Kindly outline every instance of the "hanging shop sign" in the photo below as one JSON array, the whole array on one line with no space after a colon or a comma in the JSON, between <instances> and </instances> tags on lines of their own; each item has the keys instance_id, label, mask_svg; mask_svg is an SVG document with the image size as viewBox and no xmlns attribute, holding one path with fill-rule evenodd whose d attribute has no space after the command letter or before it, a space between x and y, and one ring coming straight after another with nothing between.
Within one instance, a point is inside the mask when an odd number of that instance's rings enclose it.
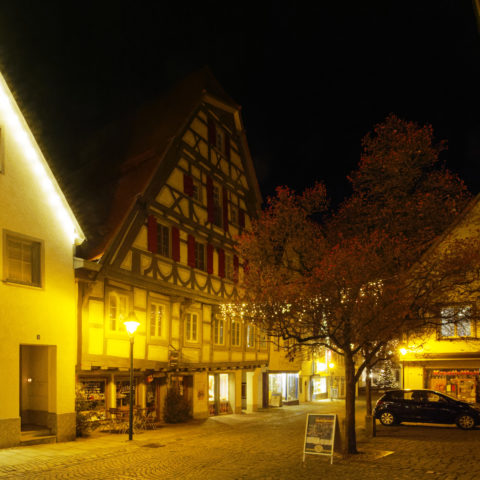
<instances>
[{"instance_id":1,"label":"hanging shop sign","mask_svg":"<svg viewBox=\"0 0 480 480\"><path fill-rule=\"evenodd\" d=\"M303 457L303 461L305 461L305 454L326 455L331 457L331 464L333 463L333 459L336 424L336 414L308 414L307 416Z\"/></svg>"},{"instance_id":2,"label":"hanging shop sign","mask_svg":"<svg viewBox=\"0 0 480 480\"><path fill-rule=\"evenodd\" d=\"M454 375L479 375L479 370L433 370L433 375L441 376Z\"/></svg>"}]
</instances>

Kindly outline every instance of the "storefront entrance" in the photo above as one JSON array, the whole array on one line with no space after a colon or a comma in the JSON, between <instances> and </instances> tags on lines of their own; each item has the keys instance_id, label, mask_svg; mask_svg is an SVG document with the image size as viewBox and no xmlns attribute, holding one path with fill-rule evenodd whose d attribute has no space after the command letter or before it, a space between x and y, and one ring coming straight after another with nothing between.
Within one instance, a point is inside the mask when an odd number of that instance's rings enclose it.
<instances>
[{"instance_id":1,"label":"storefront entrance","mask_svg":"<svg viewBox=\"0 0 480 480\"><path fill-rule=\"evenodd\" d=\"M275 399L280 396L283 404L299 404L298 393L298 385L299 377L298 373L269 373L269 387L270 405L276 406Z\"/></svg>"},{"instance_id":2,"label":"storefront entrance","mask_svg":"<svg viewBox=\"0 0 480 480\"><path fill-rule=\"evenodd\" d=\"M210 415L228 414L233 412L230 400L229 388L230 390L229 373L218 374L208 374L209 400L209 411Z\"/></svg>"},{"instance_id":3,"label":"storefront entrance","mask_svg":"<svg viewBox=\"0 0 480 480\"><path fill-rule=\"evenodd\" d=\"M465 402L480 402L480 396L479 369L428 369L426 372L426 384L428 388L451 395Z\"/></svg>"}]
</instances>

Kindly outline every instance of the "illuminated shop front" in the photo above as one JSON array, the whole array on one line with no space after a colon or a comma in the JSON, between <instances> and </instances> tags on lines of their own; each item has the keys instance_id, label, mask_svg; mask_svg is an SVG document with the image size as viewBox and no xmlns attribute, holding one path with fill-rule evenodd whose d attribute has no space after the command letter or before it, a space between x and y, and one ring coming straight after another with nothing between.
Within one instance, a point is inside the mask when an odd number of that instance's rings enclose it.
<instances>
[{"instance_id":1,"label":"illuminated shop front","mask_svg":"<svg viewBox=\"0 0 480 480\"><path fill-rule=\"evenodd\" d=\"M460 400L467 402L480 402L480 388L479 375L480 371L478 368L474 369L452 369L445 368L441 369L425 369L425 373L426 387L456 397Z\"/></svg>"},{"instance_id":2,"label":"illuminated shop front","mask_svg":"<svg viewBox=\"0 0 480 480\"><path fill-rule=\"evenodd\" d=\"M274 399L280 396L283 404L298 404L299 402L298 396L299 374L297 373L269 373L269 383L268 385L269 389L270 405L274 404L273 398Z\"/></svg>"},{"instance_id":3,"label":"illuminated shop front","mask_svg":"<svg viewBox=\"0 0 480 480\"><path fill-rule=\"evenodd\" d=\"M319 400L327 398L328 396L327 377L315 376L312 379L312 386L311 384L312 392L312 400Z\"/></svg>"},{"instance_id":4,"label":"illuminated shop front","mask_svg":"<svg viewBox=\"0 0 480 480\"><path fill-rule=\"evenodd\" d=\"M209 405L209 409L210 415L215 415L232 413L232 409L229 398L230 398L230 379L228 373L223 373L221 374L209 374L208 377Z\"/></svg>"}]
</instances>

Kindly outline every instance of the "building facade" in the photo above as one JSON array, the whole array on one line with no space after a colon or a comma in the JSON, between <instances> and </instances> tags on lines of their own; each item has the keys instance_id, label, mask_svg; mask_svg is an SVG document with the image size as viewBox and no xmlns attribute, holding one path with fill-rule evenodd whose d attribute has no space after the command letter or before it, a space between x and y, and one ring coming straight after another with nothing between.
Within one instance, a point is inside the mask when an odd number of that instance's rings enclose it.
<instances>
[{"instance_id":1,"label":"building facade","mask_svg":"<svg viewBox=\"0 0 480 480\"><path fill-rule=\"evenodd\" d=\"M136 113L122 127L124 132L113 140L124 145L112 163L118 173L109 197L97 199L96 211L107 205L105 215L83 249L78 252L77 265L79 338L78 342L77 389L95 402L98 410L108 415L109 409L126 406L128 402L129 340L122 321L133 314L140 324L134 342L135 404L152 410L162 419L166 391L174 387L189 404L194 418L256 409L263 404L263 380L269 356L267 339L251 324L222 315L220 305L238 298L244 268L234 249L235 239L249 225L259 208L261 199L238 105L229 98L208 70L201 70L177 85L169 94Z\"/></svg>"},{"instance_id":2,"label":"building facade","mask_svg":"<svg viewBox=\"0 0 480 480\"><path fill-rule=\"evenodd\" d=\"M405 388L429 388L452 395L462 400L476 402L480 402L480 325L478 314L480 306L477 293L479 286L471 285L471 294L459 293L454 289L438 306L438 321L437 328L424 338L407 338L399 353L399 358L402 368L402 383ZM469 205L459 219L446 234L442 241L436 248L443 248L454 239L470 237L477 234L480 223L480 201L478 196Z\"/></svg>"},{"instance_id":3,"label":"building facade","mask_svg":"<svg viewBox=\"0 0 480 480\"><path fill-rule=\"evenodd\" d=\"M73 244L83 241L83 234L64 197L4 79L0 74L0 202L2 206L0 213L0 270L2 274L0 285L0 320L1 324L0 375L2 398L0 402L0 447L16 446L20 443L22 430L28 429L30 425L40 426L50 431L58 441L75 439L75 381L76 345L75 286L73 264Z\"/></svg>"}]
</instances>

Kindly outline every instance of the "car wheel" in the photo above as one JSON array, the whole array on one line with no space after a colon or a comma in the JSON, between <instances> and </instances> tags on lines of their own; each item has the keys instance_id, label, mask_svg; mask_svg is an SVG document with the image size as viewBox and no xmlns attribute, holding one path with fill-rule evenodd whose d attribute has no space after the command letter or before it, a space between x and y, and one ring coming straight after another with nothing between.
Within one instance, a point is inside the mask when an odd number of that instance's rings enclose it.
<instances>
[{"instance_id":1,"label":"car wheel","mask_svg":"<svg viewBox=\"0 0 480 480\"><path fill-rule=\"evenodd\" d=\"M473 417L471 415L467 414L463 414L456 418L456 423L459 428L467 430L472 429L475 425L475 421Z\"/></svg>"},{"instance_id":2,"label":"car wheel","mask_svg":"<svg viewBox=\"0 0 480 480\"><path fill-rule=\"evenodd\" d=\"M379 419L382 424L386 426L391 426L397 423L397 420L394 414L388 411L386 411L381 413Z\"/></svg>"}]
</instances>

